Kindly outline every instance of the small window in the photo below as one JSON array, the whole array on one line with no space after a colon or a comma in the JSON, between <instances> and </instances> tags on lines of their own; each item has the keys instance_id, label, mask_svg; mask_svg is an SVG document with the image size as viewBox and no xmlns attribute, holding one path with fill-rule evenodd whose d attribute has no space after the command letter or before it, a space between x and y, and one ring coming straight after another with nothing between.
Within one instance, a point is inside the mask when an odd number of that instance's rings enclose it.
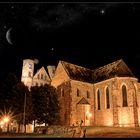
<instances>
[{"instance_id":1,"label":"small window","mask_svg":"<svg viewBox=\"0 0 140 140\"><path fill-rule=\"evenodd\" d=\"M43 74L41 74L41 78L43 81Z\"/></svg>"},{"instance_id":2,"label":"small window","mask_svg":"<svg viewBox=\"0 0 140 140\"><path fill-rule=\"evenodd\" d=\"M77 96L80 97L80 91L81 90L77 89Z\"/></svg>"},{"instance_id":3,"label":"small window","mask_svg":"<svg viewBox=\"0 0 140 140\"><path fill-rule=\"evenodd\" d=\"M64 98L64 89L61 89L61 94Z\"/></svg>"},{"instance_id":4,"label":"small window","mask_svg":"<svg viewBox=\"0 0 140 140\"><path fill-rule=\"evenodd\" d=\"M45 81L47 79L45 74L44 79Z\"/></svg>"},{"instance_id":5,"label":"small window","mask_svg":"<svg viewBox=\"0 0 140 140\"><path fill-rule=\"evenodd\" d=\"M31 77L31 72L29 72L28 75L28 77Z\"/></svg>"},{"instance_id":6,"label":"small window","mask_svg":"<svg viewBox=\"0 0 140 140\"><path fill-rule=\"evenodd\" d=\"M90 98L90 95L88 94L90 94L88 90L87 93L87 98Z\"/></svg>"},{"instance_id":7,"label":"small window","mask_svg":"<svg viewBox=\"0 0 140 140\"><path fill-rule=\"evenodd\" d=\"M38 79L40 79L40 75L38 73L37 78Z\"/></svg>"},{"instance_id":8,"label":"small window","mask_svg":"<svg viewBox=\"0 0 140 140\"><path fill-rule=\"evenodd\" d=\"M29 64L29 69L32 69L32 64Z\"/></svg>"}]
</instances>

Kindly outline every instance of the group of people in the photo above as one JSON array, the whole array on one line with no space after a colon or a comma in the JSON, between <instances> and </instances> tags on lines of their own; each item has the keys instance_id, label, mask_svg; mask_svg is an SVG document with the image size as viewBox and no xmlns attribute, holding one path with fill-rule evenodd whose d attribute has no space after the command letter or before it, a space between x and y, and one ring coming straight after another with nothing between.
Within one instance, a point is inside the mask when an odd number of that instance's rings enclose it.
<instances>
[{"instance_id":1,"label":"group of people","mask_svg":"<svg viewBox=\"0 0 140 140\"><path fill-rule=\"evenodd\" d=\"M76 126L73 132L72 138L73 137L84 137L82 138L86 137L86 128L82 128L83 121L82 119L79 123L77 120L76 125Z\"/></svg>"}]
</instances>

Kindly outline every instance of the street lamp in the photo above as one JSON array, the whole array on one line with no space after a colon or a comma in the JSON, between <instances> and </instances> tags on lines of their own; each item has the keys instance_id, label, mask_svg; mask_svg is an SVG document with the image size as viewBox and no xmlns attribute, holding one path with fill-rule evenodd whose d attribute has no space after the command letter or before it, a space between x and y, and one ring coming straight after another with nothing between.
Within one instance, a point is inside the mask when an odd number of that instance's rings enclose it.
<instances>
[{"instance_id":1,"label":"street lamp","mask_svg":"<svg viewBox=\"0 0 140 140\"><path fill-rule=\"evenodd\" d=\"M9 125L10 117L8 116L4 116L3 121L3 125L4 123L7 124L7 132L9 132Z\"/></svg>"},{"instance_id":2,"label":"street lamp","mask_svg":"<svg viewBox=\"0 0 140 140\"><path fill-rule=\"evenodd\" d=\"M25 133L26 132L25 119L26 106L26 91L25 93L24 103L24 107L23 120L23 132Z\"/></svg>"}]
</instances>

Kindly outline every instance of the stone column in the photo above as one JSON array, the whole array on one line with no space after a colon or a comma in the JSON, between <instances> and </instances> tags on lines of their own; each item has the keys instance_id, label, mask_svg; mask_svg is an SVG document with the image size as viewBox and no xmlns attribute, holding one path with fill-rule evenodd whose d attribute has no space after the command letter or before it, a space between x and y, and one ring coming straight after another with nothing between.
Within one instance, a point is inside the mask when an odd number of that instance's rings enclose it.
<instances>
[{"instance_id":1,"label":"stone column","mask_svg":"<svg viewBox=\"0 0 140 140\"><path fill-rule=\"evenodd\" d=\"M136 89L134 90L132 96L133 94L133 107L134 121L134 126L136 127L140 126L138 124L138 117L137 104L136 91Z\"/></svg>"}]
</instances>

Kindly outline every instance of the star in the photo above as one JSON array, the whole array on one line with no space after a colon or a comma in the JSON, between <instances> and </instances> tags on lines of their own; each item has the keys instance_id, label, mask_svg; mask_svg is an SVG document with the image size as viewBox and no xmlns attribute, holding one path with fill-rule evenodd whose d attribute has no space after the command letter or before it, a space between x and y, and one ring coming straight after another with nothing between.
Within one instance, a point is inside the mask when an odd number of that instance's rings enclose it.
<instances>
[{"instance_id":1,"label":"star","mask_svg":"<svg viewBox=\"0 0 140 140\"><path fill-rule=\"evenodd\" d=\"M51 48L51 51L54 51L54 48Z\"/></svg>"},{"instance_id":2,"label":"star","mask_svg":"<svg viewBox=\"0 0 140 140\"><path fill-rule=\"evenodd\" d=\"M105 12L106 11L102 9L101 11L100 9L100 13L103 15Z\"/></svg>"},{"instance_id":3,"label":"star","mask_svg":"<svg viewBox=\"0 0 140 140\"><path fill-rule=\"evenodd\" d=\"M5 24L4 27L5 30L7 28Z\"/></svg>"},{"instance_id":4,"label":"star","mask_svg":"<svg viewBox=\"0 0 140 140\"><path fill-rule=\"evenodd\" d=\"M11 6L11 9L14 9L14 6Z\"/></svg>"}]
</instances>

